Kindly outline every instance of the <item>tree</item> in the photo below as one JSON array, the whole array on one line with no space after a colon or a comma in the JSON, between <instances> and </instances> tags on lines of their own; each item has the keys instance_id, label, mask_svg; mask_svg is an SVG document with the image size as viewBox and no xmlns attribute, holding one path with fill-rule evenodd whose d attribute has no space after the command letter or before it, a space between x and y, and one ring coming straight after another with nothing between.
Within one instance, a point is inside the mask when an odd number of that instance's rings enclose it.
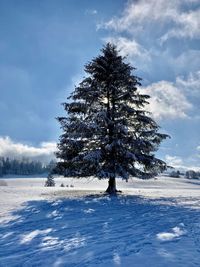
<instances>
[{"instance_id":1,"label":"tree","mask_svg":"<svg viewBox=\"0 0 200 267\"><path fill-rule=\"evenodd\" d=\"M187 179L199 179L200 177L199 172L195 172L194 170L189 170L187 171L186 171L185 175Z\"/></svg>"},{"instance_id":2,"label":"tree","mask_svg":"<svg viewBox=\"0 0 200 267\"><path fill-rule=\"evenodd\" d=\"M46 167L46 169L48 172L52 172L55 168L56 166L56 161L53 160L52 159Z\"/></svg>"},{"instance_id":3,"label":"tree","mask_svg":"<svg viewBox=\"0 0 200 267\"><path fill-rule=\"evenodd\" d=\"M172 171L169 176L175 178L179 178L180 176L180 171L178 170L176 171Z\"/></svg>"},{"instance_id":4,"label":"tree","mask_svg":"<svg viewBox=\"0 0 200 267\"><path fill-rule=\"evenodd\" d=\"M55 182L52 174L50 174L52 173L48 174L47 179L45 183L45 186L48 187L54 187L55 186Z\"/></svg>"},{"instance_id":5,"label":"tree","mask_svg":"<svg viewBox=\"0 0 200 267\"><path fill-rule=\"evenodd\" d=\"M121 57L114 45L108 43L102 50L103 53L84 66L87 76L75 89L69 98L72 102L63 103L64 108L67 113L67 117L58 117L63 132L59 139L57 157L60 161L57 164L56 170L66 176L82 177L95 176L99 178L108 178L109 182L106 192L112 194L117 192L116 187L116 176L128 180L130 175L142 178L151 178L160 172L165 170L167 166L165 162L155 157L154 153L158 149L159 144L169 136L158 132L159 127L144 109L150 96L139 93L138 88L141 84L141 79L131 73L136 69L129 64L125 62L125 58Z\"/></svg>"}]
</instances>

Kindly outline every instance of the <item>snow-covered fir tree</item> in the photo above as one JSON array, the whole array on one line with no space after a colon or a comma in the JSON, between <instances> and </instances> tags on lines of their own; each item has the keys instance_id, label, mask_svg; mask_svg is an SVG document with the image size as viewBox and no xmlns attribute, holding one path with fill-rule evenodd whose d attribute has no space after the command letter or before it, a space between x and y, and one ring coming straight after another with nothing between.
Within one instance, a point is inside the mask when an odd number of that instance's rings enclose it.
<instances>
[{"instance_id":1,"label":"snow-covered fir tree","mask_svg":"<svg viewBox=\"0 0 200 267\"><path fill-rule=\"evenodd\" d=\"M45 186L48 187L54 187L55 185L55 183L53 175L50 173L49 173L47 177L47 179L45 183Z\"/></svg>"},{"instance_id":2,"label":"snow-covered fir tree","mask_svg":"<svg viewBox=\"0 0 200 267\"><path fill-rule=\"evenodd\" d=\"M125 62L125 58L119 55L117 48L113 45L109 43L102 50L102 54L95 58L85 66L85 71L88 75L75 89L69 98L71 101L63 104L67 113L66 117L59 117L58 120L61 124L63 132L59 139L57 157L60 161L57 164L57 171L67 176L82 177L95 176L99 178L108 178L108 187L106 191L111 194L116 193L116 176L128 180L130 175L146 179L154 176L160 172L165 170L167 166L165 162L155 157L155 153L163 139L169 137L165 134L158 133L159 127L155 121L151 118L149 113L144 110L148 102L149 96L139 92L138 88L141 84L141 79L133 74L135 69L129 64Z\"/></svg>"}]
</instances>

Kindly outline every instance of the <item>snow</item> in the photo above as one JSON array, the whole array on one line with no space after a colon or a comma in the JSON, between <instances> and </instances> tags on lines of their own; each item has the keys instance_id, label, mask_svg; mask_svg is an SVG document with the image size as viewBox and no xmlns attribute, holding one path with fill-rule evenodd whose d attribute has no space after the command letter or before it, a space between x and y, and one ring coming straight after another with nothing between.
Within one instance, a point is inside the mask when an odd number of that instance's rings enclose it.
<instances>
[{"instance_id":1,"label":"snow","mask_svg":"<svg viewBox=\"0 0 200 267\"><path fill-rule=\"evenodd\" d=\"M169 241L174 239L175 238L182 236L184 233L185 235L185 231L180 229L180 227L177 227L177 226L171 229L173 230L170 232L165 232L157 234L157 239L161 240L162 241Z\"/></svg>"},{"instance_id":2,"label":"snow","mask_svg":"<svg viewBox=\"0 0 200 267\"><path fill-rule=\"evenodd\" d=\"M119 189L124 193L117 197L109 197L103 193L107 185L107 180L87 179L75 179L59 177L55 179L56 187L44 187L45 178L3 178L7 185L0 186L0 267L35 266L73 266L88 267L121 266L130 267L160 266L164 267L173 266L188 267L199 266L200 258L200 218L199 214L200 204L200 181L181 178L171 178L163 176L148 180L131 179L128 183L120 180L116 182ZM61 182L69 187L60 187Z\"/></svg>"},{"instance_id":3,"label":"snow","mask_svg":"<svg viewBox=\"0 0 200 267\"><path fill-rule=\"evenodd\" d=\"M30 243L33 239L34 238L40 234L46 234L52 231L51 227L50 229L42 230L35 230L30 232L30 233L23 235L21 239L20 244Z\"/></svg>"}]
</instances>

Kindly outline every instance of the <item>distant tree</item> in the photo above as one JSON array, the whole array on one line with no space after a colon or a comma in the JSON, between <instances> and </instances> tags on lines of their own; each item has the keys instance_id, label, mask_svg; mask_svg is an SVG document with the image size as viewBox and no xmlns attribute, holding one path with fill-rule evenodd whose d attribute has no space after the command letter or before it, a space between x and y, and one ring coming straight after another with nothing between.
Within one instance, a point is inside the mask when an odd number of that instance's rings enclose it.
<instances>
[{"instance_id":1,"label":"distant tree","mask_svg":"<svg viewBox=\"0 0 200 267\"><path fill-rule=\"evenodd\" d=\"M12 171L11 169L12 174L18 174L16 175L20 174L20 170L19 165L20 167L19 162L19 161L15 159L13 160L12 161Z\"/></svg>"},{"instance_id":2,"label":"distant tree","mask_svg":"<svg viewBox=\"0 0 200 267\"><path fill-rule=\"evenodd\" d=\"M115 46L109 43L102 49L102 54L94 59L85 66L85 70L88 75L78 86L69 98L72 101L63 104L68 116L64 117L59 117L58 120L61 124L63 132L59 139L57 157L60 160L57 165L57 170L67 176L81 177L96 176L99 178L108 178L109 182L106 192L113 194L117 192L116 187L116 177L120 177L127 180L130 175L146 179L152 177L165 170L167 166L165 162L155 157L155 152L158 148L161 142L169 136L158 132L159 127L144 109L150 96L139 93L138 88L141 79L131 73L135 69L125 62L124 58L120 56Z\"/></svg>"},{"instance_id":3,"label":"distant tree","mask_svg":"<svg viewBox=\"0 0 200 267\"><path fill-rule=\"evenodd\" d=\"M7 174L26 175L40 174L50 172L53 167L51 161L49 164L45 165L43 164L39 161L33 161L29 159L25 158L21 159L12 159L8 158L0 157L0 176L3 176ZM50 165L51 167L51 168L49 167Z\"/></svg>"},{"instance_id":4,"label":"distant tree","mask_svg":"<svg viewBox=\"0 0 200 267\"><path fill-rule=\"evenodd\" d=\"M177 178L181 177L180 176L180 171L179 170L177 171L173 171L170 173L170 177Z\"/></svg>"},{"instance_id":5,"label":"distant tree","mask_svg":"<svg viewBox=\"0 0 200 267\"><path fill-rule=\"evenodd\" d=\"M48 187L54 187L55 186L55 182L52 174L48 174L47 179L45 183L45 186Z\"/></svg>"},{"instance_id":6,"label":"distant tree","mask_svg":"<svg viewBox=\"0 0 200 267\"><path fill-rule=\"evenodd\" d=\"M52 160L48 163L50 164L47 164L46 168L48 172L51 172L55 169L56 165L56 161L54 160Z\"/></svg>"},{"instance_id":7,"label":"distant tree","mask_svg":"<svg viewBox=\"0 0 200 267\"><path fill-rule=\"evenodd\" d=\"M187 171L186 171L185 175L187 179L200 179L200 177L199 173L194 171L195 170L189 170Z\"/></svg>"},{"instance_id":8,"label":"distant tree","mask_svg":"<svg viewBox=\"0 0 200 267\"><path fill-rule=\"evenodd\" d=\"M4 164L3 168L4 170L4 174L9 174L9 171L11 167L10 159L8 157L4 160Z\"/></svg>"}]
</instances>

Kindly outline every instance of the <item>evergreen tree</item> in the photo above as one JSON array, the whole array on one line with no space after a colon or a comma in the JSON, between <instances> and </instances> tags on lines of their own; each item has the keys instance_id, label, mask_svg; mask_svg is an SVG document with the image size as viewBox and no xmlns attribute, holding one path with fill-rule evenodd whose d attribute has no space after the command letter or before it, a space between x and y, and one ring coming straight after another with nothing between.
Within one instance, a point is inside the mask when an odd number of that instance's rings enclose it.
<instances>
[{"instance_id":1,"label":"evergreen tree","mask_svg":"<svg viewBox=\"0 0 200 267\"><path fill-rule=\"evenodd\" d=\"M74 91L69 98L72 102L64 103L64 108L67 113L67 117L58 117L63 133L59 139L57 156L60 160L57 164L57 171L67 176L81 177L94 176L100 178L109 178L107 192L112 194L117 192L115 178L120 177L127 180L130 175L142 178L151 178L160 172L165 170L167 166L165 162L155 157L154 154L162 140L169 136L158 132L159 127L144 109L150 96L140 93L137 88L140 84L141 79L131 73L136 70L120 56L115 46L109 43L102 49L102 54L94 59L85 66L85 72L88 74Z\"/></svg>"},{"instance_id":2,"label":"evergreen tree","mask_svg":"<svg viewBox=\"0 0 200 267\"><path fill-rule=\"evenodd\" d=\"M55 186L55 182L52 174L48 174L47 179L45 183L45 186L48 187L54 187Z\"/></svg>"},{"instance_id":3,"label":"evergreen tree","mask_svg":"<svg viewBox=\"0 0 200 267\"><path fill-rule=\"evenodd\" d=\"M46 167L46 169L48 172L52 172L55 168L56 166L56 161L53 160L52 159Z\"/></svg>"}]
</instances>

